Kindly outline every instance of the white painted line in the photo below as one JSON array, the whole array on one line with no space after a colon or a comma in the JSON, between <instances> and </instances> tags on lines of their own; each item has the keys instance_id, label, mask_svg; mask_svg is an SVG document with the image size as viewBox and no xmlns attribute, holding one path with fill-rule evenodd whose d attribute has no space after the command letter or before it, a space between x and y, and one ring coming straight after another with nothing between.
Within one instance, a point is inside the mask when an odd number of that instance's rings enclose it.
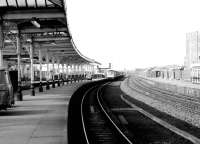
<instances>
[{"instance_id":1,"label":"white painted line","mask_svg":"<svg viewBox=\"0 0 200 144\"><path fill-rule=\"evenodd\" d=\"M123 115L118 115L118 117L122 124L127 125L128 125L128 121L126 119Z\"/></svg>"},{"instance_id":2,"label":"white painted line","mask_svg":"<svg viewBox=\"0 0 200 144\"><path fill-rule=\"evenodd\" d=\"M158 123L164 127L179 135L192 142L195 144L200 144L200 139L182 130L181 130L170 124L155 116L149 113L138 107L138 111L139 111L146 116L154 121ZM132 107L137 107L137 106L133 104L129 101L122 96L124 95L121 95L121 99L125 102Z\"/></svg>"}]
</instances>

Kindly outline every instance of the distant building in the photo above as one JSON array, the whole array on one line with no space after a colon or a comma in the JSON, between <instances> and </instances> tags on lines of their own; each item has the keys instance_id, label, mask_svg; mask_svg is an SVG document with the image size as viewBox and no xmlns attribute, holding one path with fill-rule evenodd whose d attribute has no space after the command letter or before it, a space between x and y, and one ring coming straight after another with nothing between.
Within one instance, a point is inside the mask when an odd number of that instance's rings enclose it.
<instances>
[{"instance_id":1,"label":"distant building","mask_svg":"<svg viewBox=\"0 0 200 144\"><path fill-rule=\"evenodd\" d=\"M172 80L182 80L183 78L184 67L183 66L173 65L170 65L162 67L157 67L149 68L146 72L146 76L149 77L160 78Z\"/></svg>"},{"instance_id":2,"label":"distant building","mask_svg":"<svg viewBox=\"0 0 200 144\"><path fill-rule=\"evenodd\" d=\"M200 83L200 32L196 31L196 32L187 33L186 36L186 54L184 62L185 67L186 75L185 77L195 83Z\"/></svg>"}]
</instances>

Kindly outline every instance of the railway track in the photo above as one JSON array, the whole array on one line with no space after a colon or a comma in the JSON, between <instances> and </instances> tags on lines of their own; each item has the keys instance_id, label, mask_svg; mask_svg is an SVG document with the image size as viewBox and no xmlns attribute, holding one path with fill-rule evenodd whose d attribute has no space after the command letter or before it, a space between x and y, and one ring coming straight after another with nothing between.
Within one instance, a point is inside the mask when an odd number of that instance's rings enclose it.
<instances>
[{"instance_id":1,"label":"railway track","mask_svg":"<svg viewBox=\"0 0 200 144\"><path fill-rule=\"evenodd\" d=\"M192 114L200 114L200 103L194 98L190 97L189 99L184 96L179 96L178 94L174 94L171 92L157 88L151 86L146 83L142 82L139 78L135 78L130 80L129 81L128 87L135 91L136 91L141 94L145 95L152 98L167 104L172 105L177 109L182 110L186 110Z\"/></svg>"},{"instance_id":2,"label":"railway track","mask_svg":"<svg viewBox=\"0 0 200 144\"><path fill-rule=\"evenodd\" d=\"M131 140L125 135L115 123L112 119L107 112L105 107L102 103L101 94L101 89L104 87L102 86L98 87L93 87L88 90L84 95L84 96L82 100L81 107L82 123L87 144L116 144L120 143L127 144L132 144Z\"/></svg>"},{"instance_id":3,"label":"railway track","mask_svg":"<svg viewBox=\"0 0 200 144\"><path fill-rule=\"evenodd\" d=\"M100 83L97 82L83 87L76 93L75 97L72 96L72 100L70 100L69 110L68 121L68 138L69 144L73 143L90 144L132 144L130 143L139 144L179 144L191 144L190 140L196 144L196 139L189 136L189 138L182 137L182 134L176 132L172 130L167 126L162 126L163 122L159 119L155 120L156 119L152 114L152 116L140 108L133 105L121 97L120 91L117 87L110 85L105 85L106 82ZM73 100L75 103L70 102Z\"/></svg>"},{"instance_id":4,"label":"railway track","mask_svg":"<svg viewBox=\"0 0 200 144\"><path fill-rule=\"evenodd\" d=\"M132 97L126 95L125 96L123 92L121 92L119 87L119 83L115 83L108 86L104 90L104 95L102 95L104 100L112 111L115 116L118 117L121 122L125 127L129 133L130 136L134 137L134 140L139 144L155 144L153 143L160 144L189 144L193 143L197 144L200 142L198 138L189 134L185 131L175 127L174 125L169 123L165 122L165 120L160 112L155 110L154 111L150 110L148 106L145 106L145 104L135 99L132 99ZM184 124L179 122L179 126L180 125ZM178 122L174 120L173 120L174 122ZM157 116L161 116L162 117L157 117Z\"/></svg>"},{"instance_id":5,"label":"railway track","mask_svg":"<svg viewBox=\"0 0 200 144\"><path fill-rule=\"evenodd\" d=\"M68 142L74 144L72 143L91 144L117 144L121 143L126 144L132 144L131 140L124 134L111 118L110 113L109 115L103 102L101 97L103 85L107 82L109 82L107 80L103 80L101 81L93 82L85 85L79 88L74 94L70 100L68 115Z\"/></svg>"},{"instance_id":6,"label":"railway track","mask_svg":"<svg viewBox=\"0 0 200 144\"><path fill-rule=\"evenodd\" d=\"M179 99L184 99L186 101L191 102L191 101L195 103L200 104L200 99L197 97L192 96L188 95L180 94L173 91L169 90L162 89L151 84L150 84L147 82L146 81L144 78L136 78L136 81L143 85L144 86L152 89L159 92L166 94L166 93L174 96Z\"/></svg>"}]
</instances>

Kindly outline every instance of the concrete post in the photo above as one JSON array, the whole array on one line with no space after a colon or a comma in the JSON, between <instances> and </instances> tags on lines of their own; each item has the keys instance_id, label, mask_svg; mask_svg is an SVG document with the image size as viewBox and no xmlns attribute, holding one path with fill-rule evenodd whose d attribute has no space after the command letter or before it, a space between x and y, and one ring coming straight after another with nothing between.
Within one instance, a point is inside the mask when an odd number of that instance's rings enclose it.
<instances>
[{"instance_id":1,"label":"concrete post","mask_svg":"<svg viewBox=\"0 0 200 144\"><path fill-rule=\"evenodd\" d=\"M16 38L17 46L17 62L18 76L18 82L17 95L16 96L18 101L22 101L23 99L22 91L21 84L21 46L20 37L20 33L19 31Z\"/></svg>"},{"instance_id":2,"label":"concrete post","mask_svg":"<svg viewBox=\"0 0 200 144\"><path fill-rule=\"evenodd\" d=\"M33 42L31 42L30 47L30 54L31 68L31 96L35 96L34 82L34 69L33 65L34 61L33 56Z\"/></svg>"},{"instance_id":3,"label":"concrete post","mask_svg":"<svg viewBox=\"0 0 200 144\"><path fill-rule=\"evenodd\" d=\"M40 70L40 79L39 92L43 92L42 81L42 53L40 48L39 51L39 56Z\"/></svg>"}]
</instances>

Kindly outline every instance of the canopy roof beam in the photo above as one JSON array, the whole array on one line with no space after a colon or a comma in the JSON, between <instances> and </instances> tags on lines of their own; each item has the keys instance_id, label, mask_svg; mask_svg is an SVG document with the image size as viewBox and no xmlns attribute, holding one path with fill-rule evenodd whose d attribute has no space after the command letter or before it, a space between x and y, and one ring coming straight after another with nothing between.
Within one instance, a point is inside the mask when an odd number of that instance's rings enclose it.
<instances>
[{"instance_id":1,"label":"canopy roof beam","mask_svg":"<svg viewBox=\"0 0 200 144\"><path fill-rule=\"evenodd\" d=\"M66 16L65 13L62 11L58 9L43 9L35 10L37 9L34 9L30 10L26 10L25 14L22 10L9 11L4 14L2 18L5 20L9 20L11 21L18 20L29 19L33 17L35 17L41 19L51 19L64 18L65 20Z\"/></svg>"},{"instance_id":2,"label":"canopy roof beam","mask_svg":"<svg viewBox=\"0 0 200 144\"><path fill-rule=\"evenodd\" d=\"M33 28L29 28L21 29L21 34L35 33L39 33L54 32L68 32L68 29L66 27L62 27L60 28L39 28L41 29Z\"/></svg>"}]
</instances>

